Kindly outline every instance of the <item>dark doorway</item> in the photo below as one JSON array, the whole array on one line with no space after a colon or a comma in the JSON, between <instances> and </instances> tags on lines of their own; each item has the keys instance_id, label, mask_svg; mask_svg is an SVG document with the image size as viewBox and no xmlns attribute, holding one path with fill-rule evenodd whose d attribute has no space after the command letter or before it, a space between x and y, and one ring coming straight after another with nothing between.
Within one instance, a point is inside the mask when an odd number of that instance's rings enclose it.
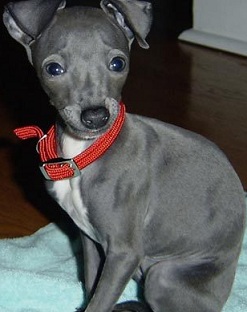
<instances>
[{"instance_id":1,"label":"dark doorway","mask_svg":"<svg viewBox=\"0 0 247 312\"><path fill-rule=\"evenodd\" d=\"M147 0L153 4L154 18L152 32L156 34L161 36L175 38L184 30L192 27L192 0ZM99 7L100 0L68 0L67 3L69 5L81 5Z\"/></svg>"},{"instance_id":2,"label":"dark doorway","mask_svg":"<svg viewBox=\"0 0 247 312\"><path fill-rule=\"evenodd\" d=\"M192 27L192 0L152 0L153 5L154 9L154 15L153 32L162 35L166 37L176 37L184 30Z\"/></svg>"}]
</instances>

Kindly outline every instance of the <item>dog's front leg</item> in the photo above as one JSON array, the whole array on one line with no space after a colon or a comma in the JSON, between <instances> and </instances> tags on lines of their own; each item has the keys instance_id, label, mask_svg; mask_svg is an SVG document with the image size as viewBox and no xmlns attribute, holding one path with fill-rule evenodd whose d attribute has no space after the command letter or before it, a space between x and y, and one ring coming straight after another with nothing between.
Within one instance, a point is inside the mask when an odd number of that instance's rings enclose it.
<instances>
[{"instance_id":1,"label":"dog's front leg","mask_svg":"<svg viewBox=\"0 0 247 312\"><path fill-rule=\"evenodd\" d=\"M87 299L90 300L95 290L103 265L104 258L103 253L103 249L101 252L100 247L101 246L95 245L97 244L83 233L81 231L81 237L83 248L83 255L84 263L83 261L84 275L84 280L86 295Z\"/></svg>"},{"instance_id":2,"label":"dog's front leg","mask_svg":"<svg viewBox=\"0 0 247 312\"><path fill-rule=\"evenodd\" d=\"M122 247L121 252L119 247L115 250L111 249L107 252L103 270L98 283L94 294L85 311L86 312L111 312L113 309L128 282L134 274L140 263L141 257L136 254L134 250L130 250Z\"/></svg>"}]
</instances>

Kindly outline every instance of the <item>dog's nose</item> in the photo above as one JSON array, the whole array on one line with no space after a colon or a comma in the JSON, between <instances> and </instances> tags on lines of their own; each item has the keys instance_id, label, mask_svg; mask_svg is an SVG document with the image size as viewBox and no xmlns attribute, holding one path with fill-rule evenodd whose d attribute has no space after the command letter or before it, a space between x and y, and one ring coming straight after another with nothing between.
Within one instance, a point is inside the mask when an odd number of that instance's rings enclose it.
<instances>
[{"instance_id":1,"label":"dog's nose","mask_svg":"<svg viewBox=\"0 0 247 312\"><path fill-rule=\"evenodd\" d=\"M96 108L84 110L81 114L81 120L84 125L89 129L99 129L106 125L109 119L110 115L109 111L104 107L96 107Z\"/></svg>"}]
</instances>

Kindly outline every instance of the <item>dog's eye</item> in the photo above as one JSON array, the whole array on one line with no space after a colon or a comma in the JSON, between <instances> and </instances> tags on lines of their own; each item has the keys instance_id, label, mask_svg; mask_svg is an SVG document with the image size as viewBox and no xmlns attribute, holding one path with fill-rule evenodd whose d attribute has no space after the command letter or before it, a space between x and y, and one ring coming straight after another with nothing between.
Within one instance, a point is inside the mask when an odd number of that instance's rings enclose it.
<instances>
[{"instance_id":1,"label":"dog's eye","mask_svg":"<svg viewBox=\"0 0 247 312\"><path fill-rule=\"evenodd\" d=\"M112 59L110 63L109 68L111 71L120 72L124 70L126 65L126 64L125 60L121 57L116 57Z\"/></svg>"},{"instance_id":2,"label":"dog's eye","mask_svg":"<svg viewBox=\"0 0 247 312\"><path fill-rule=\"evenodd\" d=\"M64 74L65 71L63 67L58 63L52 62L53 63L49 63L46 67L46 70L49 75L54 76L58 76Z\"/></svg>"}]
</instances>

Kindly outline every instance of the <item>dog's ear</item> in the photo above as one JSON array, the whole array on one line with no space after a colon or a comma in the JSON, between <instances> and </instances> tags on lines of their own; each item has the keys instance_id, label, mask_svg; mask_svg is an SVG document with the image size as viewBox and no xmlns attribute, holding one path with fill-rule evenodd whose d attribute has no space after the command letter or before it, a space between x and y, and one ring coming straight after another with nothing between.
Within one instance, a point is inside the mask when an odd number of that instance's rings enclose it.
<instances>
[{"instance_id":1,"label":"dog's ear","mask_svg":"<svg viewBox=\"0 0 247 312\"><path fill-rule=\"evenodd\" d=\"M142 48L150 48L145 39L150 30L152 22L152 7L151 3L143 1L133 0L101 0L101 7L107 15L114 19L117 23L124 31L128 39L132 42L135 37Z\"/></svg>"},{"instance_id":2,"label":"dog's ear","mask_svg":"<svg viewBox=\"0 0 247 312\"><path fill-rule=\"evenodd\" d=\"M27 0L29 1L10 2L5 6L5 10L3 16L3 21L10 35L16 40L20 43L26 48L29 60L31 61L31 56L30 45L41 33L44 29L51 21L57 10L65 7L66 1L64 0Z\"/></svg>"}]
</instances>

